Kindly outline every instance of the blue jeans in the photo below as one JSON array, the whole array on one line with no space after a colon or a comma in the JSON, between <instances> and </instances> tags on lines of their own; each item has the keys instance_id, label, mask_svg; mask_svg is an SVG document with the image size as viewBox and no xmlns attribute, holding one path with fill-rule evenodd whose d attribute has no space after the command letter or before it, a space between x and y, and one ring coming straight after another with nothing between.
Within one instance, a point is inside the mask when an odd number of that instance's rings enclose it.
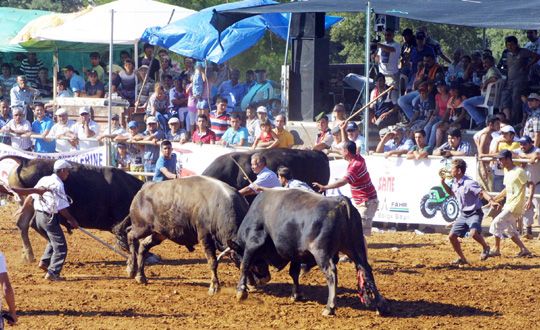
<instances>
[{"instance_id":1,"label":"blue jeans","mask_svg":"<svg viewBox=\"0 0 540 330\"><path fill-rule=\"evenodd\" d=\"M414 113L414 105L418 102L419 98L420 97L419 92L414 91L409 93L398 98L398 104L406 116L409 121L412 117Z\"/></svg>"},{"instance_id":2,"label":"blue jeans","mask_svg":"<svg viewBox=\"0 0 540 330\"><path fill-rule=\"evenodd\" d=\"M58 276L63 268L63 265L67 256L67 243L63 232L60 226L59 217L56 213L51 219L47 214L36 210L36 226L39 231L46 236L48 242L43 255L42 254L41 261L43 264L48 265L48 272Z\"/></svg>"},{"instance_id":3,"label":"blue jeans","mask_svg":"<svg viewBox=\"0 0 540 330\"><path fill-rule=\"evenodd\" d=\"M431 135L432 127L441 121L441 118L438 116L433 116L432 119L425 124L424 131L426 134L426 144L430 145L429 144L429 142L431 138Z\"/></svg>"},{"instance_id":4,"label":"blue jeans","mask_svg":"<svg viewBox=\"0 0 540 330\"><path fill-rule=\"evenodd\" d=\"M429 134L429 139L427 144L430 146L434 149L435 148L436 140L436 134L438 127L442 124L442 120L439 120L439 121L433 124L431 130L431 131ZM426 134L428 134L427 131Z\"/></svg>"},{"instance_id":5,"label":"blue jeans","mask_svg":"<svg viewBox=\"0 0 540 330\"><path fill-rule=\"evenodd\" d=\"M464 108L477 125L481 125L484 124L486 117L483 112L483 111L478 109L477 106L483 104L485 100L485 96L475 96L464 100L462 104Z\"/></svg>"}]
</instances>

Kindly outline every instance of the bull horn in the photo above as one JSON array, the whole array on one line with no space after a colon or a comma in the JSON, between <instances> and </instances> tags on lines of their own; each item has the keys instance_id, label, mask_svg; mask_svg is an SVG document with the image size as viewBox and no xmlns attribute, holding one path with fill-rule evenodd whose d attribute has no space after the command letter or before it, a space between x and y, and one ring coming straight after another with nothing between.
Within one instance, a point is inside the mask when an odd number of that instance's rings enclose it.
<instances>
[{"instance_id":1,"label":"bull horn","mask_svg":"<svg viewBox=\"0 0 540 330\"><path fill-rule=\"evenodd\" d=\"M231 251L231 249L232 248L228 247L226 249L217 256L217 261L219 262L222 257L227 253Z\"/></svg>"},{"instance_id":2,"label":"bull horn","mask_svg":"<svg viewBox=\"0 0 540 330\"><path fill-rule=\"evenodd\" d=\"M7 155L0 157L0 162L5 159L11 159L17 162L19 165L25 161L28 161L28 159L24 157L13 155Z\"/></svg>"}]
</instances>

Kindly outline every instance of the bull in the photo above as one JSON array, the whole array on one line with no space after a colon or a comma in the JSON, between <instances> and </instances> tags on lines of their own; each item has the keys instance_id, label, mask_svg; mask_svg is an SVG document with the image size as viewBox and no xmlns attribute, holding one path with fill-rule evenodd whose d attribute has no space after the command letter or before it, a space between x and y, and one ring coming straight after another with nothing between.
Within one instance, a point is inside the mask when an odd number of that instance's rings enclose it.
<instances>
[{"instance_id":1,"label":"bull","mask_svg":"<svg viewBox=\"0 0 540 330\"><path fill-rule=\"evenodd\" d=\"M386 313L386 301L378 292L372 270L368 262L360 215L347 197L327 197L297 189L280 189L265 190L256 197L238 231L236 239L228 241L228 246L236 252L236 258L241 259L240 271L241 273L237 288L237 300L247 299L247 280L254 264L266 263L275 266L279 271L290 263L289 274L293 280L292 299L297 301L301 296L299 277L302 265L308 270L317 264L325 275L329 291L327 303L323 311L323 316L334 315L336 307L335 302L336 297L338 252L344 253L353 261L357 272L359 296L366 306L374 306L380 314Z\"/></svg>"},{"instance_id":2,"label":"bull","mask_svg":"<svg viewBox=\"0 0 540 330\"><path fill-rule=\"evenodd\" d=\"M71 163L70 175L64 184L66 194L71 198L73 202L70 207L70 212L78 220L80 227L103 230L113 232L117 238L121 246L127 248L127 228L116 226L128 215L131 202L136 193L141 189L143 182L119 169L108 167L98 167ZM13 156L7 156L0 159L11 158L18 162L18 166L9 174L8 182L11 187L29 188L34 187L38 180L44 176L50 175L53 171L54 160L42 159L29 160L21 157ZM27 201L21 210L17 220L17 225L19 229L23 243L23 257L26 262L34 262L34 255L28 233L31 224L34 211L32 203ZM70 228L67 222L63 221L63 225Z\"/></svg>"},{"instance_id":3,"label":"bull","mask_svg":"<svg viewBox=\"0 0 540 330\"><path fill-rule=\"evenodd\" d=\"M199 242L203 245L211 272L211 280L209 294L215 294L219 289L219 282L217 274L218 262L216 256L216 249L224 250L227 241L236 237L237 230L249 207L248 203L234 188L214 178L201 176L194 176L156 183L146 183L133 200L129 214L131 229L128 234L128 242L130 249L130 257L127 264L128 275L140 283L147 283L144 271L144 257L150 248L159 244L166 239L187 247L189 251L193 251L195 245Z\"/></svg>"}]
</instances>

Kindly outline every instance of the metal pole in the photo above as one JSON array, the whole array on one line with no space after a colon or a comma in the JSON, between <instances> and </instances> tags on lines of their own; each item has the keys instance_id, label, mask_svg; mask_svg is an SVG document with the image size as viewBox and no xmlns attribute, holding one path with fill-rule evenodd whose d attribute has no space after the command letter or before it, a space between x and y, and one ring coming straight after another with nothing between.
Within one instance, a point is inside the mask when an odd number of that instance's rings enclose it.
<instances>
[{"instance_id":1,"label":"metal pole","mask_svg":"<svg viewBox=\"0 0 540 330\"><path fill-rule=\"evenodd\" d=\"M139 57L138 50L138 39L134 44L133 61L134 65L135 83L135 88L134 95L138 94L137 93L139 82L138 76L137 73L139 63L138 62L138 55Z\"/></svg>"},{"instance_id":2,"label":"metal pole","mask_svg":"<svg viewBox=\"0 0 540 330\"><path fill-rule=\"evenodd\" d=\"M113 53L114 31L114 11L115 10L111 9L111 31L109 49L109 84L108 89L109 87L108 104L108 134L111 135L112 131L111 123L112 121L112 81L113 59ZM106 145L106 160L107 166L111 166L111 156L110 158L111 150L111 142L109 139Z\"/></svg>"},{"instance_id":3,"label":"metal pole","mask_svg":"<svg viewBox=\"0 0 540 330\"><path fill-rule=\"evenodd\" d=\"M365 17L365 54L365 61L364 74L366 79L364 97L365 101L364 104L368 104L370 96L369 76L370 56L370 24L371 6L370 1L367 1ZM368 151L369 141L369 115L367 111L364 115L364 145L363 152L367 154L369 150Z\"/></svg>"},{"instance_id":4,"label":"metal pole","mask_svg":"<svg viewBox=\"0 0 540 330\"><path fill-rule=\"evenodd\" d=\"M53 54L53 103L56 107L57 87L58 80L57 78L59 70L58 57L58 50L59 49L55 48Z\"/></svg>"},{"instance_id":5,"label":"metal pole","mask_svg":"<svg viewBox=\"0 0 540 330\"><path fill-rule=\"evenodd\" d=\"M89 232L83 228L81 227L77 228L83 233L95 240L112 251L116 253L126 259L130 258L126 255L126 254L119 250L115 247L109 244L103 240Z\"/></svg>"}]
</instances>

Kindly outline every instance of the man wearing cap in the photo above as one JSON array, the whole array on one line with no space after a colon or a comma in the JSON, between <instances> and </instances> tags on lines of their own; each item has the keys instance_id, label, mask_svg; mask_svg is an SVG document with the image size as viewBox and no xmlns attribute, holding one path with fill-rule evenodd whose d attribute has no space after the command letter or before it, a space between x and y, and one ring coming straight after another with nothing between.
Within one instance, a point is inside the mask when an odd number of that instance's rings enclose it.
<instances>
[{"instance_id":1,"label":"man wearing cap","mask_svg":"<svg viewBox=\"0 0 540 330\"><path fill-rule=\"evenodd\" d=\"M501 211L493 220L490 226L489 232L495 236L495 250L490 252L490 256L500 256L500 243L502 238L509 237L518 246L520 250L516 257L526 257L531 255L530 251L526 248L520 238L519 233L516 228L516 224L518 217L522 216L525 210L525 187L528 181L527 175L524 169L518 166L515 166L512 160L512 152L508 150L502 150L497 157L497 159L505 170L504 181L505 188L493 199L500 200L505 197L506 201Z\"/></svg>"},{"instance_id":2,"label":"man wearing cap","mask_svg":"<svg viewBox=\"0 0 540 330\"><path fill-rule=\"evenodd\" d=\"M167 140L163 140L160 145L161 150L161 154L156 162L154 175L152 181L157 182L174 179L178 178L177 169L178 163L176 154L172 152L173 150L171 141Z\"/></svg>"},{"instance_id":3,"label":"man wearing cap","mask_svg":"<svg viewBox=\"0 0 540 330\"><path fill-rule=\"evenodd\" d=\"M56 139L56 152L67 152L71 151L75 149L77 145L77 138L75 134L71 130L74 125L75 124L73 120L68 119L68 111L64 108L59 108L55 113L57 120L56 124L54 124L50 131L49 136Z\"/></svg>"},{"instance_id":4,"label":"man wearing cap","mask_svg":"<svg viewBox=\"0 0 540 330\"><path fill-rule=\"evenodd\" d=\"M524 136L517 141L520 143L520 148L517 157L522 159L526 159L530 162L524 167L528 178L526 195L525 212L523 215L523 223L525 228L524 237L531 239L533 238L532 227L534 220L534 214L540 210L540 202L538 198L534 198L534 194L540 194L540 148L534 146L532 139L528 136Z\"/></svg>"},{"instance_id":5,"label":"man wearing cap","mask_svg":"<svg viewBox=\"0 0 540 330\"><path fill-rule=\"evenodd\" d=\"M262 69L257 69L255 72L256 80L256 84L251 87L241 101L241 105L242 111L246 111L245 110L249 104L254 104L255 106L266 105L269 100L278 98L279 93L275 91L271 81L267 80L266 75L266 70Z\"/></svg>"},{"instance_id":6,"label":"man wearing cap","mask_svg":"<svg viewBox=\"0 0 540 330\"><path fill-rule=\"evenodd\" d=\"M398 116L399 108L397 104L398 98L398 91L394 89L381 98L377 99L377 101L370 106L370 113L371 123L375 125L380 129L396 124L398 121ZM389 87L386 83L385 75L378 73L375 87L371 93L370 101L373 101Z\"/></svg>"},{"instance_id":7,"label":"man wearing cap","mask_svg":"<svg viewBox=\"0 0 540 330\"><path fill-rule=\"evenodd\" d=\"M53 165L54 174L43 177L38 181L35 187L44 187L50 190L41 196L33 195L34 201L34 208L36 212L36 227L46 238L48 242L38 267L47 272L44 278L50 281L56 281L61 280L60 274L67 255L67 243L61 227L58 212L65 219L72 228L79 228L77 220L70 213L68 209L70 204L69 199L64 190L64 182L68 177L70 173L71 164L64 160L57 160Z\"/></svg>"},{"instance_id":8,"label":"man wearing cap","mask_svg":"<svg viewBox=\"0 0 540 330\"><path fill-rule=\"evenodd\" d=\"M229 127L229 123L230 117L226 112L227 106L227 98L218 97L216 100L216 110L211 112L209 117L211 125L211 129L216 135L217 142L220 141L222 136L226 132Z\"/></svg>"},{"instance_id":9,"label":"man wearing cap","mask_svg":"<svg viewBox=\"0 0 540 330\"><path fill-rule=\"evenodd\" d=\"M328 126L328 118L324 112L320 112L315 118L316 122L317 122L318 132L316 136L315 145L312 146L312 150L322 151L326 149L330 149L333 142L333 136Z\"/></svg>"},{"instance_id":10,"label":"man wearing cap","mask_svg":"<svg viewBox=\"0 0 540 330\"><path fill-rule=\"evenodd\" d=\"M351 141L355 143L357 148L357 153L360 153L362 149L364 146L365 142L364 138L360 133L358 125L354 122L345 122L347 123L341 126L342 140L345 141Z\"/></svg>"},{"instance_id":11,"label":"man wearing cap","mask_svg":"<svg viewBox=\"0 0 540 330\"><path fill-rule=\"evenodd\" d=\"M144 136L143 141L150 141L154 144L145 144L144 147L143 163L145 172L154 172L156 162L159 157L160 153L160 148L157 143L165 138L165 133L159 129L157 120L154 116L149 116L146 120L147 128L143 135Z\"/></svg>"},{"instance_id":12,"label":"man wearing cap","mask_svg":"<svg viewBox=\"0 0 540 330\"><path fill-rule=\"evenodd\" d=\"M92 70L88 72L88 80L85 85L85 97L94 98L103 98L105 93L105 90L104 85L98 77L98 75L97 71Z\"/></svg>"},{"instance_id":13,"label":"man wearing cap","mask_svg":"<svg viewBox=\"0 0 540 330\"><path fill-rule=\"evenodd\" d=\"M394 155L399 156L407 153L414 145L412 140L406 136L404 129L399 127L392 126L388 128L387 132L381 131L385 133L381 140L378 144L375 151L377 153L384 153L385 157L388 157Z\"/></svg>"},{"instance_id":14,"label":"man wearing cap","mask_svg":"<svg viewBox=\"0 0 540 330\"><path fill-rule=\"evenodd\" d=\"M424 57L427 55L432 55L434 58L436 55L434 49L426 44L426 34L422 31L418 31L416 34L416 47L413 48L411 52L411 62L412 76L410 77L415 77L418 70L418 64L423 61Z\"/></svg>"},{"instance_id":15,"label":"man wearing cap","mask_svg":"<svg viewBox=\"0 0 540 330\"><path fill-rule=\"evenodd\" d=\"M117 114L113 114L111 118L111 122L110 135L109 132L109 126L106 127L103 133L97 136L97 141L101 141L105 138L107 138L114 139L116 136L121 135L126 133L126 131L122 126L120 123L120 116Z\"/></svg>"},{"instance_id":16,"label":"man wearing cap","mask_svg":"<svg viewBox=\"0 0 540 330\"><path fill-rule=\"evenodd\" d=\"M286 119L284 115L282 114L278 114L275 119L275 124L276 126L273 130L276 134L278 138L279 142L277 146L277 148L291 148L294 144L294 138L292 134L284 128L286 124Z\"/></svg>"},{"instance_id":17,"label":"man wearing cap","mask_svg":"<svg viewBox=\"0 0 540 330\"><path fill-rule=\"evenodd\" d=\"M261 128L260 125L268 120L269 120L268 111L266 107L264 106L258 106L256 110L256 114L257 118L254 123L254 137L255 139L260 136L261 132Z\"/></svg>"},{"instance_id":18,"label":"man wearing cap","mask_svg":"<svg viewBox=\"0 0 540 330\"><path fill-rule=\"evenodd\" d=\"M461 129L454 129L448 133L448 140L442 145L438 148L434 150L433 155L438 156L448 157L455 156L470 156L470 145L467 141L462 141Z\"/></svg>"},{"instance_id":19,"label":"man wearing cap","mask_svg":"<svg viewBox=\"0 0 540 330\"><path fill-rule=\"evenodd\" d=\"M43 103L39 102L34 104L34 114L35 118L36 118L32 124L32 134L39 134L42 138L36 138L34 148L34 152L41 153L54 153L56 150L56 141L54 140L46 139L52 128L54 124L52 119L45 115L45 109Z\"/></svg>"},{"instance_id":20,"label":"man wearing cap","mask_svg":"<svg viewBox=\"0 0 540 330\"><path fill-rule=\"evenodd\" d=\"M540 95L536 93L532 93L528 96L527 103L531 111L531 113L526 122L523 129L523 135L528 136L532 139L533 142L536 147L540 147Z\"/></svg>"},{"instance_id":21,"label":"man wearing cap","mask_svg":"<svg viewBox=\"0 0 540 330\"><path fill-rule=\"evenodd\" d=\"M166 135L166 140L168 140L172 142L178 142L183 143L187 142L187 137L186 132L185 130L180 128L180 121L177 117L173 117L168 120L169 131Z\"/></svg>"},{"instance_id":22,"label":"man wearing cap","mask_svg":"<svg viewBox=\"0 0 540 330\"><path fill-rule=\"evenodd\" d=\"M79 108L79 121L72 128L73 131L78 139L79 150L84 150L95 147L100 146L96 138L100 131L99 126L96 122L91 119L90 111L90 107L85 107Z\"/></svg>"},{"instance_id":23,"label":"man wearing cap","mask_svg":"<svg viewBox=\"0 0 540 330\"><path fill-rule=\"evenodd\" d=\"M23 108L17 107L12 108L13 117L2 129L3 132L10 133L14 136L11 139L11 144L14 148L26 151L32 151L32 142L29 136L31 132L32 127L29 121L25 117Z\"/></svg>"},{"instance_id":24,"label":"man wearing cap","mask_svg":"<svg viewBox=\"0 0 540 330\"><path fill-rule=\"evenodd\" d=\"M394 30L390 28L386 28L384 35L385 41L377 43L377 54L375 60L378 64L379 72L385 76L386 80L386 84L391 85L395 84L398 80L399 76L399 67L398 69L400 54L400 44L394 41Z\"/></svg>"},{"instance_id":25,"label":"man wearing cap","mask_svg":"<svg viewBox=\"0 0 540 330\"><path fill-rule=\"evenodd\" d=\"M115 137L114 140L116 142L128 143L128 153L131 159L135 162L139 157L139 164L142 164L142 157L141 153L143 149L142 145L130 143L133 142L140 141L145 137L139 133L139 124L135 121L130 121L127 126L128 126L128 133L121 134Z\"/></svg>"},{"instance_id":26,"label":"man wearing cap","mask_svg":"<svg viewBox=\"0 0 540 330\"><path fill-rule=\"evenodd\" d=\"M64 76L69 83L69 86L74 95L78 97L84 95L85 89L85 83L84 79L80 76L79 76L72 65L67 65L67 66L63 68L64 74Z\"/></svg>"}]
</instances>

